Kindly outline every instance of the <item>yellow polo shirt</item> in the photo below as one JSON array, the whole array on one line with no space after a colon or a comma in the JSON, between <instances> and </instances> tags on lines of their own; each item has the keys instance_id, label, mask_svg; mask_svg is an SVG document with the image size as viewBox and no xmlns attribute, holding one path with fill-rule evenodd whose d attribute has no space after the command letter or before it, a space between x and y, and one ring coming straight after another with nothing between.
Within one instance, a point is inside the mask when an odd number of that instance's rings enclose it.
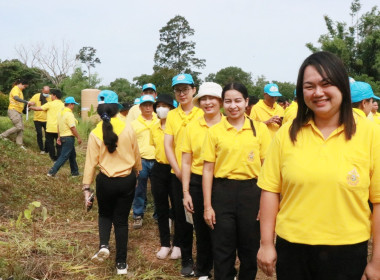
<instances>
[{"instance_id":1,"label":"yellow polo shirt","mask_svg":"<svg viewBox=\"0 0 380 280\"><path fill-rule=\"evenodd\" d=\"M16 85L17 86L14 86L9 94L9 103L8 110L15 110L20 113L22 113L23 109L25 104L21 102L16 101L13 97L17 96L21 99L24 99L22 90Z\"/></svg>"},{"instance_id":2,"label":"yellow polo shirt","mask_svg":"<svg viewBox=\"0 0 380 280\"><path fill-rule=\"evenodd\" d=\"M162 122L158 121L152 125L150 129L151 132L150 143L152 145L155 147L155 158L157 162L164 164L169 164L169 160L168 162L165 152L164 145L164 131L161 126L161 123Z\"/></svg>"},{"instance_id":3,"label":"yellow polo shirt","mask_svg":"<svg viewBox=\"0 0 380 280\"><path fill-rule=\"evenodd\" d=\"M296 117L297 116L298 104L296 101L293 101L290 105L290 106L285 109L284 113L283 124L288 123L286 122L290 121L292 122Z\"/></svg>"},{"instance_id":4,"label":"yellow polo shirt","mask_svg":"<svg viewBox=\"0 0 380 280\"><path fill-rule=\"evenodd\" d=\"M74 114L73 114L71 109L67 107L65 107L59 114L58 118L59 136L61 137L70 136L74 136L70 128L74 127L77 125L78 121L75 119Z\"/></svg>"},{"instance_id":5,"label":"yellow polo shirt","mask_svg":"<svg viewBox=\"0 0 380 280\"><path fill-rule=\"evenodd\" d=\"M131 123L132 127L136 133L137 139L138 144L141 156L144 159L155 159L155 148L150 142L150 134L151 136L150 128L158 121L157 117L153 116L152 120L148 120L144 119L140 114L138 118Z\"/></svg>"},{"instance_id":6,"label":"yellow polo shirt","mask_svg":"<svg viewBox=\"0 0 380 280\"><path fill-rule=\"evenodd\" d=\"M33 119L34 121L45 122L47 121L47 115L46 111L34 111L34 117ZM42 93L36 93L30 100L30 102L34 102L36 107L41 107L42 103L41 105L40 97ZM47 102L50 102L51 100L50 96L46 98Z\"/></svg>"},{"instance_id":7,"label":"yellow polo shirt","mask_svg":"<svg viewBox=\"0 0 380 280\"><path fill-rule=\"evenodd\" d=\"M193 107L187 116L183 110L181 104L177 108L170 111L167 116L166 126L164 132L166 134L174 136L174 150L177 162L180 169L181 167L182 154L181 145L184 137L186 126L193 120L199 117L203 116L203 111L197 107ZM173 169L172 172L173 174Z\"/></svg>"},{"instance_id":8,"label":"yellow polo shirt","mask_svg":"<svg viewBox=\"0 0 380 280\"><path fill-rule=\"evenodd\" d=\"M281 106L276 103L274 104L273 108L272 108L268 106L263 102L265 101L261 99L258 103L253 106L251 111L250 118L257 121L264 122L275 116L283 117L284 115L284 110ZM280 127L278 124L272 123L268 125L269 133L273 139L274 135Z\"/></svg>"},{"instance_id":9,"label":"yellow polo shirt","mask_svg":"<svg viewBox=\"0 0 380 280\"><path fill-rule=\"evenodd\" d=\"M40 107L44 110L42 111L47 111L47 117L46 132L53 133L57 133L58 131L57 125L58 123L58 115L64 107L64 103L60 100L56 99L52 101L44 104Z\"/></svg>"},{"instance_id":10,"label":"yellow polo shirt","mask_svg":"<svg viewBox=\"0 0 380 280\"><path fill-rule=\"evenodd\" d=\"M373 114L373 119L376 124L380 124L380 113L376 112L377 113Z\"/></svg>"},{"instance_id":11,"label":"yellow polo shirt","mask_svg":"<svg viewBox=\"0 0 380 280\"><path fill-rule=\"evenodd\" d=\"M205 120L204 116L194 120L187 125L184 136L181 148L181 152L192 154L191 172L195 174L202 175L203 173L203 163L204 161L202 157L202 150L206 134L209 128Z\"/></svg>"},{"instance_id":12,"label":"yellow polo shirt","mask_svg":"<svg viewBox=\"0 0 380 280\"><path fill-rule=\"evenodd\" d=\"M380 129L374 124L361 117L355 116L356 132L348 142L345 138L343 125L334 130L326 140L311 119L297 134L297 140L293 146L289 136L290 123L285 124L275 136L270 147L258 180L259 187L270 192L280 193L282 197L277 217L275 230L278 235L290 242L314 245L322 244L327 245L339 245L359 243L369 239L371 234L371 213L368 203L368 198L373 203L380 203Z\"/></svg>"},{"instance_id":13,"label":"yellow polo shirt","mask_svg":"<svg viewBox=\"0 0 380 280\"><path fill-rule=\"evenodd\" d=\"M239 131L227 121L227 118L223 118L221 122L208 129L202 151L202 157L204 161L215 162L214 173L214 177L219 178L225 178L237 180L246 180L258 177L261 167L261 160L265 158L271 139L267 126L263 122L253 121L256 132L256 136L253 135L249 119L246 117L243 127Z\"/></svg>"},{"instance_id":14,"label":"yellow polo shirt","mask_svg":"<svg viewBox=\"0 0 380 280\"><path fill-rule=\"evenodd\" d=\"M109 177L127 177L133 170L138 171L142 169L141 164L141 160L137 142L136 136L131 126L121 121L116 117L110 119L113 127L113 131L118 135L117 148L113 153L109 153L107 148L103 141L102 125L103 121L99 122L94 130L89 134L83 178L83 184L91 184L93 180L96 170L97 165L102 173Z\"/></svg>"}]
</instances>

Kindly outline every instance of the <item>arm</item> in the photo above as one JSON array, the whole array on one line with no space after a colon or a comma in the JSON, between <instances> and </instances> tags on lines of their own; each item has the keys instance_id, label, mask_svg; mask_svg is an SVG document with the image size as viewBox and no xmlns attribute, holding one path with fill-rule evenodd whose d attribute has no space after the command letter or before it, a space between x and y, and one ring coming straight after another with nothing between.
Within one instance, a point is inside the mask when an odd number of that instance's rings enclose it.
<instances>
[{"instance_id":1,"label":"arm","mask_svg":"<svg viewBox=\"0 0 380 280\"><path fill-rule=\"evenodd\" d=\"M173 135L165 134L164 139L164 145L166 156L175 174L180 181L182 180L181 171L177 162L177 160L175 154L173 145L174 141L174 137Z\"/></svg>"},{"instance_id":2,"label":"arm","mask_svg":"<svg viewBox=\"0 0 380 280\"><path fill-rule=\"evenodd\" d=\"M30 106L29 109L35 111L45 111L40 107Z\"/></svg>"},{"instance_id":3,"label":"arm","mask_svg":"<svg viewBox=\"0 0 380 280\"><path fill-rule=\"evenodd\" d=\"M269 192L262 189L260 204L260 222L261 242L257 257L258 267L268 276L272 276L275 270L277 255L274 244L275 229L276 217L279 209L279 201L280 195L277 193Z\"/></svg>"},{"instance_id":4,"label":"arm","mask_svg":"<svg viewBox=\"0 0 380 280\"><path fill-rule=\"evenodd\" d=\"M191 170L192 154L183 152L182 155L182 169L181 167L182 181L183 194L184 200L183 198L183 203L187 211L194 213L192 200L191 196L189 192L189 187L191 172Z\"/></svg>"},{"instance_id":5,"label":"arm","mask_svg":"<svg viewBox=\"0 0 380 280\"><path fill-rule=\"evenodd\" d=\"M77 139L78 140L78 144L81 144L82 142L82 141L77 130L75 126L71 127L70 128L70 129L73 134Z\"/></svg>"},{"instance_id":6,"label":"arm","mask_svg":"<svg viewBox=\"0 0 380 280\"><path fill-rule=\"evenodd\" d=\"M216 220L215 213L212 207L211 200L212 184L213 180L214 170L215 163L213 162L204 161L203 172L202 181L202 185L204 200L204 218L207 225L212 229L214 229L214 224L216 224Z\"/></svg>"},{"instance_id":7,"label":"arm","mask_svg":"<svg viewBox=\"0 0 380 280\"><path fill-rule=\"evenodd\" d=\"M380 279L380 203L375 203L377 204L373 204L372 227L373 243L372 252L372 256L366 267L362 277L361 280L376 280Z\"/></svg>"}]
</instances>

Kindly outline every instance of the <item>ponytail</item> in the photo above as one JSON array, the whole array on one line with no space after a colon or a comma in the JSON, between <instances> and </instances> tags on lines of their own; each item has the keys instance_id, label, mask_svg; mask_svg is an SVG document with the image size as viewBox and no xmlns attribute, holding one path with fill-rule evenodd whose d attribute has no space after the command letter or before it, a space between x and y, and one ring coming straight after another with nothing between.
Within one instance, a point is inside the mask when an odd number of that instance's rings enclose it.
<instances>
[{"instance_id":1,"label":"ponytail","mask_svg":"<svg viewBox=\"0 0 380 280\"><path fill-rule=\"evenodd\" d=\"M107 148L110 154L111 153L112 153L116 150L117 146L118 136L114 133L112 124L111 123L111 118L115 116L117 114L118 110L118 105L116 104L99 104L97 111L103 121L102 127L103 133L103 141Z\"/></svg>"}]
</instances>

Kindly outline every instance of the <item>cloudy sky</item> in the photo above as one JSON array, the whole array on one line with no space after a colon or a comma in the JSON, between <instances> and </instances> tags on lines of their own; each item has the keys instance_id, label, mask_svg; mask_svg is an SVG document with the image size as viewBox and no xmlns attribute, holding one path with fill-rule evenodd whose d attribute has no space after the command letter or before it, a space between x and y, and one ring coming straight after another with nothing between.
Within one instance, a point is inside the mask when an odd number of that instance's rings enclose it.
<instances>
[{"instance_id":1,"label":"cloudy sky","mask_svg":"<svg viewBox=\"0 0 380 280\"><path fill-rule=\"evenodd\" d=\"M94 46L102 63L95 68L104 86L117 78L126 78L131 81L135 76L152 73L154 53L159 42L159 29L176 15L184 16L195 31L195 35L191 39L196 42L196 57L206 59L206 68L201 71L203 77L229 66L237 66L252 74L254 78L262 74L269 80L274 80L295 82L299 66L310 53L305 45L308 41L316 44L319 36L327 32L323 19L323 15L329 15L333 20L351 23L350 8L351 0L234 0L194 0L190 1L158 0L140 0L136 1L126 0L56 0L52 1L40 0L0 0L0 60L17 58L16 47L22 45L26 47L35 44L42 43L46 46L54 44L58 45L63 41L68 43L74 56L82 46ZM374 5L379 4L378 0L361 0L362 6L361 13L368 12Z\"/></svg>"}]
</instances>

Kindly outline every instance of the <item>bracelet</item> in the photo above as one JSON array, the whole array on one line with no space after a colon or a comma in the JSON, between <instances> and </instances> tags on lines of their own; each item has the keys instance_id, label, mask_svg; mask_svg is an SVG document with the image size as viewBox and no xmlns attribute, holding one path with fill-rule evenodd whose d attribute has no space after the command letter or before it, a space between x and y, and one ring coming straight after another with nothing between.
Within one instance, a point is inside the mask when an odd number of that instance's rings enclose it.
<instances>
[{"instance_id":1,"label":"bracelet","mask_svg":"<svg viewBox=\"0 0 380 280\"><path fill-rule=\"evenodd\" d=\"M206 212L212 210L212 207L209 208L204 210L204 212Z\"/></svg>"},{"instance_id":2,"label":"bracelet","mask_svg":"<svg viewBox=\"0 0 380 280\"><path fill-rule=\"evenodd\" d=\"M183 193L188 192L190 191L188 190L183 190Z\"/></svg>"}]
</instances>

